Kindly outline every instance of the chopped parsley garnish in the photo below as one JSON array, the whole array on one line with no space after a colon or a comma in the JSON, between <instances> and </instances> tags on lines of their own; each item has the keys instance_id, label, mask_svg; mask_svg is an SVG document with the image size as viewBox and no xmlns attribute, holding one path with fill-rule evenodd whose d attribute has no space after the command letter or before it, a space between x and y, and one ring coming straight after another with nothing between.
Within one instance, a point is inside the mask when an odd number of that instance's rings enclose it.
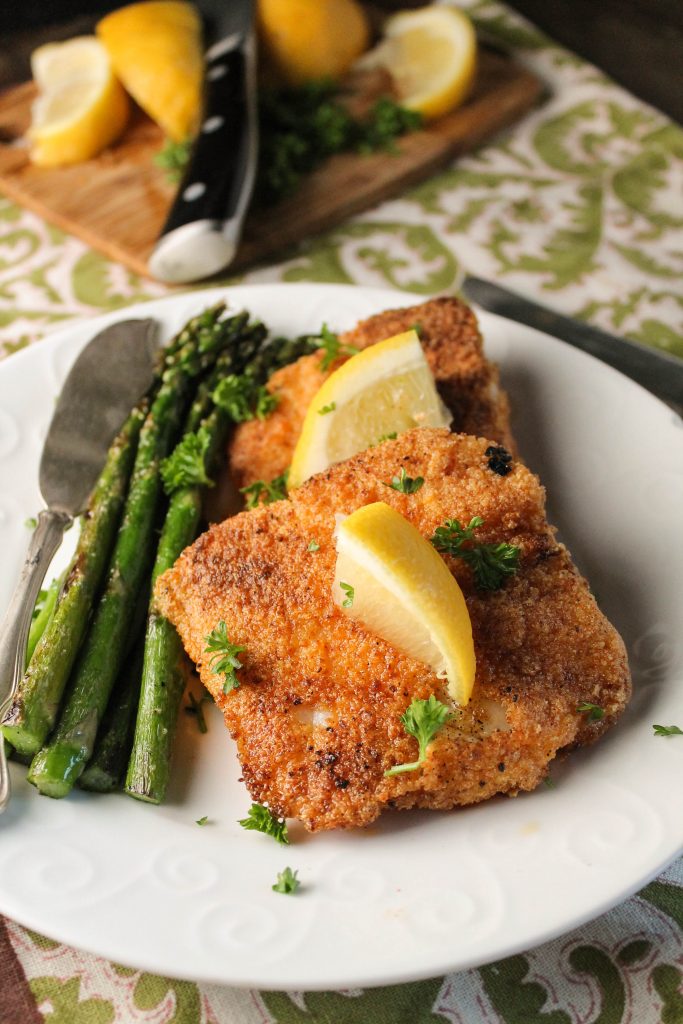
<instances>
[{"instance_id":1,"label":"chopped parsley garnish","mask_svg":"<svg viewBox=\"0 0 683 1024\"><path fill-rule=\"evenodd\" d=\"M489 468L495 473L499 475L504 476L510 473L512 469L512 455L502 446L490 446L484 451L487 458Z\"/></svg>"},{"instance_id":2,"label":"chopped parsley garnish","mask_svg":"<svg viewBox=\"0 0 683 1024\"><path fill-rule=\"evenodd\" d=\"M345 582L340 582L340 587L346 596L342 603L342 607L347 608L352 607L355 596L355 590L353 586Z\"/></svg>"},{"instance_id":3,"label":"chopped parsley garnish","mask_svg":"<svg viewBox=\"0 0 683 1024\"><path fill-rule=\"evenodd\" d=\"M196 820L196 824L200 826L205 826L209 821L208 817L209 816L205 815L198 819Z\"/></svg>"},{"instance_id":4,"label":"chopped parsley garnish","mask_svg":"<svg viewBox=\"0 0 683 1024\"><path fill-rule=\"evenodd\" d=\"M405 494L413 494L420 490L424 483L424 478L420 476L415 478L411 478L407 476L405 468L402 466L398 476L393 476L391 482L384 485Z\"/></svg>"},{"instance_id":5,"label":"chopped parsley garnish","mask_svg":"<svg viewBox=\"0 0 683 1024\"><path fill-rule=\"evenodd\" d=\"M310 552L314 552L319 550L320 546L318 542L314 539L308 543L307 550Z\"/></svg>"},{"instance_id":6,"label":"chopped parsley garnish","mask_svg":"<svg viewBox=\"0 0 683 1024\"><path fill-rule=\"evenodd\" d=\"M586 714L590 721L599 721L604 717L605 713L603 708L595 704L588 702L580 702L576 708L576 712L579 713Z\"/></svg>"},{"instance_id":7,"label":"chopped parsley garnish","mask_svg":"<svg viewBox=\"0 0 683 1024\"><path fill-rule=\"evenodd\" d=\"M272 890L279 893L286 894L294 894L300 886L298 878L298 871L292 871L291 867L286 867L283 871L278 873L276 883L272 885Z\"/></svg>"},{"instance_id":8,"label":"chopped parsley garnish","mask_svg":"<svg viewBox=\"0 0 683 1024\"><path fill-rule=\"evenodd\" d=\"M351 345L343 345L340 341L338 335L329 330L325 322L322 326L319 338L319 345L320 349L324 350L324 355L320 365L321 371L326 372L338 357L357 354L360 350L356 347Z\"/></svg>"},{"instance_id":9,"label":"chopped parsley garnish","mask_svg":"<svg viewBox=\"0 0 683 1024\"><path fill-rule=\"evenodd\" d=\"M216 405L227 413L235 423L243 422L256 418L263 420L278 406L279 396L269 393L265 385L258 385L250 375L244 375L230 374L223 378L215 389L212 396Z\"/></svg>"},{"instance_id":10,"label":"chopped parsley garnish","mask_svg":"<svg viewBox=\"0 0 683 1024\"><path fill-rule=\"evenodd\" d=\"M654 734L658 736L664 736L683 735L683 730L676 725L666 726L655 724L653 726Z\"/></svg>"},{"instance_id":11,"label":"chopped parsley garnish","mask_svg":"<svg viewBox=\"0 0 683 1024\"><path fill-rule=\"evenodd\" d=\"M247 509L253 509L261 503L268 504L287 498L287 481L290 470L286 470L284 473L269 482L261 480L239 489L245 496Z\"/></svg>"},{"instance_id":12,"label":"chopped parsley garnish","mask_svg":"<svg viewBox=\"0 0 683 1024\"><path fill-rule=\"evenodd\" d=\"M192 146L192 139L188 138L179 142L168 138L159 152L154 155L153 162L164 171L167 178L172 184L178 184L182 177L190 157Z\"/></svg>"},{"instance_id":13,"label":"chopped parsley garnish","mask_svg":"<svg viewBox=\"0 0 683 1024\"><path fill-rule=\"evenodd\" d=\"M379 437L376 443L378 445L387 440L392 440L397 438L397 432L395 431L390 433L384 434Z\"/></svg>"},{"instance_id":14,"label":"chopped parsley garnish","mask_svg":"<svg viewBox=\"0 0 683 1024\"><path fill-rule=\"evenodd\" d=\"M550 775L546 775L543 780L543 783L547 788L552 789L556 788L556 783Z\"/></svg>"},{"instance_id":15,"label":"chopped parsley garnish","mask_svg":"<svg viewBox=\"0 0 683 1024\"><path fill-rule=\"evenodd\" d=\"M238 822L244 829L258 831L271 836L279 843L285 845L289 843L286 821L277 817L267 807L255 802L250 807L247 817Z\"/></svg>"},{"instance_id":16,"label":"chopped parsley garnish","mask_svg":"<svg viewBox=\"0 0 683 1024\"><path fill-rule=\"evenodd\" d=\"M328 414L332 412L336 409L336 402L333 402L318 409L318 415L324 415Z\"/></svg>"},{"instance_id":17,"label":"chopped parsley garnish","mask_svg":"<svg viewBox=\"0 0 683 1024\"><path fill-rule=\"evenodd\" d=\"M506 543L492 544L478 544L474 538L474 531L485 522L480 516L474 516L467 527L463 527L457 519L447 520L444 526L437 528L430 541L438 551L460 558L472 569L476 585L481 590L495 591L502 586L506 578L515 574L519 570L520 548Z\"/></svg>"},{"instance_id":18,"label":"chopped parsley garnish","mask_svg":"<svg viewBox=\"0 0 683 1024\"><path fill-rule=\"evenodd\" d=\"M223 693L227 693L239 687L240 683L236 676L236 670L243 667L237 656L245 650L244 646L233 644L228 637L226 624L222 619L218 625L205 639L207 643L205 652L211 655L209 659L209 666L214 674L226 676L223 685Z\"/></svg>"},{"instance_id":19,"label":"chopped parsley garnish","mask_svg":"<svg viewBox=\"0 0 683 1024\"><path fill-rule=\"evenodd\" d=\"M213 482L208 476L206 470L206 459L211 443L211 436L206 428L201 427L197 432L185 434L172 453L160 463L160 472L165 492L168 497L181 488L200 486L213 486Z\"/></svg>"},{"instance_id":20,"label":"chopped parsley garnish","mask_svg":"<svg viewBox=\"0 0 683 1024\"><path fill-rule=\"evenodd\" d=\"M32 531L36 529L37 525L37 517L28 517L24 522L25 528Z\"/></svg>"},{"instance_id":21,"label":"chopped parsley garnish","mask_svg":"<svg viewBox=\"0 0 683 1024\"><path fill-rule=\"evenodd\" d=\"M329 156L344 151L371 152L394 149L396 137L420 127L422 120L419 114L402 107L389 97L378 100L362 118L355 118L337 98L338 87L327 81L274 91L261 90L259 96L260 155L256 187L257 204L261 206L271 205L295 191L304 176L314 170Z\"/></svg>"},{"instance_id":22,"label":"chopped parsley garnish","mask_svg":"<svg viewBox=\"0 0 683 1024\"><path fill-rule=\"evenodd\" d=\"M420 322L416 322L412 324L410 329L414 330L418 337L422 336L423 327Z\"/></svg>"},{"instance_id":23,"label":"chopped parsley garnish","mask_svg":"<svg viewBox=\"0 0 683 1024\"><path fill-rule=\"evenodd\" d=\"M401 717L401 721L407 733L417 739L419 747L418 759L414 762L397 765L385 771L384 776L391 776L418 769L425 762L427 746L445 724L453 717L447 707L432 694L427 700L419 699L414 699Z\"/></svg>"},{"instance_id":24,"label":"chopped parsley garnish","mask_svg":"<svg viewBox=\"0 0 683 1024\"><path fill-rule=\"evenodd\" d=\"M197 700L192 692L188 690L188 697L189 703L185 708L185 712L196 717L198 728L200 733L205 734L209 731L204 715L202 705L206 702L210 702L211 698L206 695Z\"/></svg>"}]
</instances>

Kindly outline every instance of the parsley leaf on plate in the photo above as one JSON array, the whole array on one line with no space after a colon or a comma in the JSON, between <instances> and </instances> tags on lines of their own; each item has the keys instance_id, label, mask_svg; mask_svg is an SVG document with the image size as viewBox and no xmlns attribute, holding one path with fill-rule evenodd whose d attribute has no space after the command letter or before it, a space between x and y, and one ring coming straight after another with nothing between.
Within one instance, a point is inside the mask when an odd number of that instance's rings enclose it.
<instances>
[{"instance_id":1,"label":"parsley leaf on plate","mask_svg":"<svg viewBox=\"0 0 683 1024\"><path fill-rule=\"evenodd\" d=\"M595 704L588 702L580 702L576 708L576 712L586 714L590 721L598 721L602 719L605 713L603 708Z\"/></svg>"},{"instance_id":2,"label":"parsley leaf on plate","mask_svg":"<svg viewBox=\"0 0 683 1024\"><path fill-rule=\"evenodd\" d=\"M289 844L286 821L275 816L268 808L258 803L253 802L246 817L238 822L244 829L258 831L271 836L279 843L285 845Z\"/></svg>"},{"instance_id":3,"label":"parsley leaf on plate","mask_svg":"<svg viewBox=\"0 0 683 1024\"><path fill-rule=\"evenodd\" d=\"M276 883L272 885L272 890L279 893L286 894L294 894L300 886L298 878L298 871L292 871L291 867L286 867L283 871L278 873Z\"/></svg>"},{"instance_id":4,"label":"parsley leaf on plate","mask_svg":"<svg viewBox=\"0 0 683 1024\"><path fill-rule=\"evenodd\" d=\"M391 482L385 485L399 492L406 494L412 494L417 492L424 485L424 478L420 476L411 479L407 474L405 468L402 466L398 476L393 476Z\"/></svg>"},{"instance_id":5,"label":"parsley leaf on plate","mask_svg":"<svg viewBox=\"0 0 683 1024\"><path fill-rule=\"evenodd\" d=\"M283 500L287 498L287 479L290 471L286 469L284 473L270 481L259 480L240 489L245 496L247 509L253 509L261 503L269 504L278 500Z\"/></svg>"},{"instance_id":6,"label":"parsley leaf on plate","mask_svg":"<svg viewBox=\"0 0 683 1024\"><path fill-rule=\"evenodd\" d=\"M683 730L676 725L666 726L655 724L653 726L654 734L658 736L664 736L683 735Z\"/></svg>"}]
</instances>

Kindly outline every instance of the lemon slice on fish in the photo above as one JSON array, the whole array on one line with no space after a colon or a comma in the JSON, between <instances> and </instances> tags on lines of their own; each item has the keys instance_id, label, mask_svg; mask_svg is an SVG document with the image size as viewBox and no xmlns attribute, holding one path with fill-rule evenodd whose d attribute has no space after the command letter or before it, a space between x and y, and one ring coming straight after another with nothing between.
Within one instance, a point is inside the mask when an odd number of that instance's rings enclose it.
<instances>
[{"instance_id":1,"label":"lemon slice on fish","mask_svg":"<svg viewBox=\"0 0 683 1024\"><path fill-rule=\"evenodd\" d=\"M410 330L373 345L352 357L326 380L309 406L294 454L289 474L289 489L300 486L309 477L375 444L384 437L418 427L444 427L450 424L452 417L440 399L416 331Z\"/></svg>"},{"instance_id":2,"label":"lemon slice on fish","mask_svg":"<svg viewBox=\"0 0 683 1024\"><path fill-rule=\"evenodd\" d=\"M341 521L337 529L337 558L332 597L344 612L400 650L432 668L440 676L446 678L450 695L456 704L464 705L469 701L474 684L476 664L470 617L462 591L437 551L409 521L382 501L360 508Z\"/></svg>"}]
</instances>

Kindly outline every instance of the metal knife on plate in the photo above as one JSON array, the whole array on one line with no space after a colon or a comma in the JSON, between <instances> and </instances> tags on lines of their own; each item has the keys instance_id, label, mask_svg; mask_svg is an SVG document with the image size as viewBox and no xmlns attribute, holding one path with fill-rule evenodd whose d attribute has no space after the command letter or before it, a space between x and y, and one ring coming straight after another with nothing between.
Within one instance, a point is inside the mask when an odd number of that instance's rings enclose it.
<instances>
[{"instance_id":1,"label":"metal knife on plate","mask_svg":"<svg viewBox=\"0 0 683 1024\"><path fill-rule=\"evenodd\" d=\"M669 403L683 406L683 360L662 351L625 338L619 337L575 319L565 316L487 280L467 275L463 281L462 289L466 297L488 311L518 322L552 335L608 364Z\"/></svg>"},{"instance_id":2,"label":"metal knife on plate","mask_svg":"<svg viewBox=\"0 0 683 1024\"><path fill-rule=\"evenodd\" d=\"M190 160L169 215L149 260L149 268L154 276L169 283L186 283L202 279L218 272L231 262L236 252L256 173L258 142L254 0L213 0L215 42L206 51L205 95L203 115Z\"/></svg>"}]
</instances>

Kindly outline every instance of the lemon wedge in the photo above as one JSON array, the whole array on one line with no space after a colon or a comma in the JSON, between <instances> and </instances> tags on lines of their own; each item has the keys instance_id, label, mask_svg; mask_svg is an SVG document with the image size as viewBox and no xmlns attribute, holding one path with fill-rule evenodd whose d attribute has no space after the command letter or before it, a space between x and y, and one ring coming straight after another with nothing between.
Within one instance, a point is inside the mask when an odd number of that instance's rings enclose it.
<instances>
[{"instance_id":1,"label":"lemon wedge","mask_svg":"<svg viewBox=\"0 0 683 1024\"><path fill-rule=\"evenodd\" d=\"M435 119L449 112L464 100L472 84L476 69L476 37L471 20L455 6L435 5L415 10L401 12L389 18L385 24L383 41L357 63L362 67L384 67L392 78L402 105L419 112L427 119Z\"/></svg>"},{"instance_id":2,"label":"lemon wedge","mask_svg":"<svg viewBox=\"0 0 683 1024\"><path fill-rule=\"evenodd\" d=\"M418 427L441 427L449 425L452 418L439 397L417 333L411 330L375 344L353 356L329 377L318 391L308 409L289 472L289 489L300 486L310 476L371 446L387 435Z\"/></svg>"},{"instance_id":3,"label":"lemon wedge","mask_svg":"<svg viewBox=\"0 0 683 1024\"><path fill-rule=\"evenodd\" d=\"M342 520L337 529L337 558L332 597L343 611L400 650L426 665L447 681L449 694L457 705L465 705L472 694L476 665L470 618L462 591L439 554L411 523L383 501L362 507Z\"/></svg>"},{"instance_id":4,"label":"lemon wedge","mask_svg":"<svg viewBox=\"0 0 683 1024\"><path fill-rule=\"evenodd\" d=\"M115 10L97 23L96 32L108 52L116 73L134 99L172 140L181 141L196 131L201 109L201 95L204 71L200 17L194 5L183 0L147 0Z\"/></svg>"},{"instance_id":5,"label":"lemon wedge","mask_svg":"<svg viewBox=\"0 0 683 1024\"><path fill-rule=\"evenodd\" d=\"M31 125L28 132L32 162L38 166L49 167L71 164L90 159L117 139L125 127L129 113L129 101L121 85L114 76L106 50L94 36L82 36L60 43L45 44L34 51L31 58L32 74L41 93L33 104Z\"/></svg>"}]
</instances>

